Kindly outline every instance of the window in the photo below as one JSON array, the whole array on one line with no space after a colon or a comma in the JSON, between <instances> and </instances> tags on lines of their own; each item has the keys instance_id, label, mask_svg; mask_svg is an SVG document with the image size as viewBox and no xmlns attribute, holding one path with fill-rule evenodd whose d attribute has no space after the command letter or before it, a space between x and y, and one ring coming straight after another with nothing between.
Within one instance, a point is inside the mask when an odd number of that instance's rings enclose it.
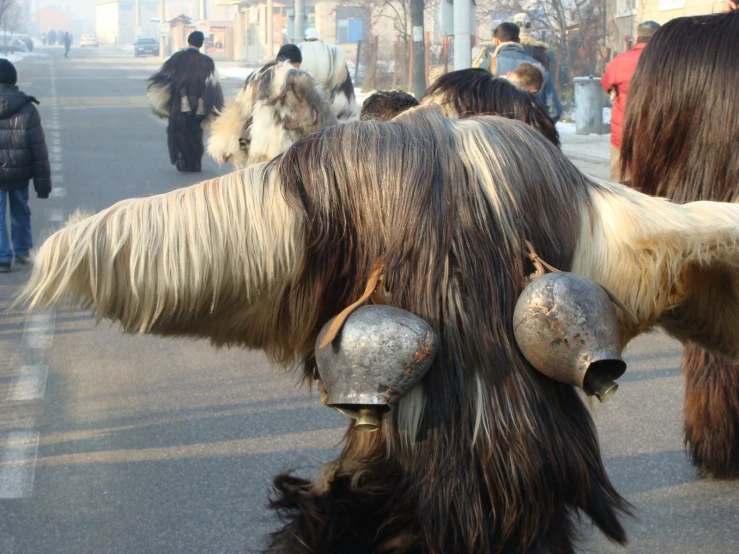
<instances>
[{"instance_id":1,"label":"window","mask_svg":"<svg viewBox=\"0 0 739 554\"><path fill-rule=\"evenodd\" d=\"M631 16L636 15L637 11L637 6L636 4L637 0L616 0L616 17L627 17Z\"/></svg>"},{"instance_id":2,"label":"window","mask_svg":"<svg viewBox=\"0 0 739 554\"><path fill-rule=\"evenodd\" d=\"M680 9L685 7L685 0L659 0L659 10L664 11L676 9Z\"/></svg>"}]
</instances>

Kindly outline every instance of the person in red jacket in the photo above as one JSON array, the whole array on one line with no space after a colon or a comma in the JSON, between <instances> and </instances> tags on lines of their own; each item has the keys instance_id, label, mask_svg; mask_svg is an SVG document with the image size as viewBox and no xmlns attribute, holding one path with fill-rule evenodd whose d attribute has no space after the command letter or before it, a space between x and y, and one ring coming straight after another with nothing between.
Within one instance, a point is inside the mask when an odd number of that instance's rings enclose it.
<instances>
[{"instance_id":1,"label":"person in red jacket","mask_svg":"<svg viewBox=\"0 0 739 554\"><path fill-rule=\"evenodd\" d=\"M611 161L609 179L615 182L622 182L625 176L621 176L620 165L620 152L628 92L631 79L636 69L639 58L643 50L660 25L653 21L647 21L637 26L637 41L632 49L617 56L608 64L601 80L602 88L611 95L613 102L611 121Z\"/></svg>"}]
</instances>

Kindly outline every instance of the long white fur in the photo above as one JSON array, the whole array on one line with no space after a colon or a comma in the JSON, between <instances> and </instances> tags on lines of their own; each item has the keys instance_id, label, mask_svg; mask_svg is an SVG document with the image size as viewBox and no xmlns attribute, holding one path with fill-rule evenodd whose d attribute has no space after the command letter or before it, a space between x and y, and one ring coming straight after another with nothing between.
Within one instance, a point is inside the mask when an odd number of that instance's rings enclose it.
<instances>
[{"instance_id":1,"label":"long white fur","mask_svg":"<svg viewBox=\"0 0 739 554\"><path fill-rule=\"evenodd\" d=\"M264 178L264 166L258 166L162 195L123 201L89 218L74 221L48 239L39 250L33 272L22 296L32 299L30 308L70 302L93 307L98 319L107 318L120 321L125 330L136 332L158 332L211 337L216 344L238 343L254 345L255 336L266 339L276 323L273 303L277 302L292 279L301 255L300 222L287 205L275 176ZM240 335L247 329L252 330L249 336ZM203 334L202 325L212 328Z\"/></svg>"},{"instance_id":2,"label":"long white fur","mask_svg":"<svg viewBox=\"0 0 739 554\"><path fill-rule=\"evenodd\" d=\"M154 114L161 118L169 118L169 104L170 98L169 87L166 85L154 85L147 88L147 100L151 110Z\"/></svg>"}]
</instances>

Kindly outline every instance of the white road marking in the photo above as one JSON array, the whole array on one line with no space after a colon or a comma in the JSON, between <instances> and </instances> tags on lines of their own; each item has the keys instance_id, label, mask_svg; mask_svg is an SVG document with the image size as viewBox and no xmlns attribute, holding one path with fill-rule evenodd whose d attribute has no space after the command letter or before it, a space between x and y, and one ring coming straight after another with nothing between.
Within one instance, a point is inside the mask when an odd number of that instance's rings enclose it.
<instances>
[{"instance_id":1,"label":"white road marking","mask_svg":"<svg viewBox=\"0 0 739 554\"><path fill-rule=\"evenodd\" d=\"M24 348L37 349L46 349L52 346L56 311L50 311L48 312L34 313L29 315L26 321L21 341Z\"/></svg>"},{"instance_id":2,"label":"white road marking","mask_svg":"<svg viewBox=\"0 0 739 554\"><path fill-rule=\"evenodd\" d=\"M50 198L64 198L66 195L66 190L64 187L54 186L50 194ZM51 180L55 183L58 182L63 182L63 179L60 180L58 177Z\"/></svg>"},{"instance_id":3,"label":"white road marking","mask_svg":"<svg viewBox=\"0 0 739 554\"><path fill-rule=\"evenodd\" d=\"M62 163L55 163L53 162L49 165L51 165L51 168L52 172L59 172L63 171L64 168Z\"/></svg>"},{"instance_id":4,"label":"white road marking","mask_svg":"<svg viewBox=\"0 0 739 554\"><path fill-rule=\"evenodd\" d=\"M57 153L52 153L50 157L50 159L52 162L61 163L62 161L62 157L61 153Z\"/></svg>"},{"instance_id":5,"label":"white road marking","mask_svg":"<svg viewBox=\"0 0 739 554\"><path fill-rule=\"evenodd\" d=\"M60 173L52 173L52 183L55 185L59 183L63 183L64 181L64 175Z\"/></svg>"},{"instance_id":6,"label":"white road marking","mask_svg":"<svg viewBox=\"0 0 739 554\"><path fill-rule=\"evenodd\" d=\"M30 365L28 366L21 366L19 375L14 378L9 389L6 401L16 402L21 401L40 400L44 398L48 372L48 366L44 365Z\"/></svg>"},{"instance_id":7,"label":"white road marking","mask_svg":"<svg viewBox=\"0 0 739 554\"><path fill-rule=\"evenodd\" d=\"M34 431L20 431L6 433L0 436L0 443L4 443L0 450L0 498L5 499L24 498L32 495L34 482L36 461L39 441L39 433Z\"/></svg>"}]
</instances>

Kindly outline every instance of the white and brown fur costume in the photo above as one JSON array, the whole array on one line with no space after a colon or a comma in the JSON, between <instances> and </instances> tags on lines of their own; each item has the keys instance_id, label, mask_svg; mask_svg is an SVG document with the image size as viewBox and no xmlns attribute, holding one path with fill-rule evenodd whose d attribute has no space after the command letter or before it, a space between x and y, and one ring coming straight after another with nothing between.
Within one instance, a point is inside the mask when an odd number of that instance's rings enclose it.
<instances>
[{"instance_id":1,"label":"white and brown fur costume","mask_svg":"<svg viewBox=\"0 0 739 554\"><path fill-rule=\"evenodd\" d=\"M223 95L215 65L212 59L192 47L176 53L165 62L159 71L148 80L147 96L151 110L155 115L169 120L167 131L171 163L177 165L178 169L188 171L199 171L204 150L203 139L203 129L209 125L223 105ZM183 110L183 98L187 101L189 109Z\"/></svg>"},{"instance_id":2,"label":"white and brown fur costume","mask_svg":"<svg viewBox=\"0 0 739 554\"><path fill-rule=\"evenodd\" d=\"M289 61L272 61L248 76L234 100L226 106L222 113L212 124L208 144L208 152L220 165L231 161L237 168L267 161L284 152L291 144L309 134L338 123L325 96L316 85L314 79L307 73L292 66Z\"/></svg>"},{"instance_id":3,"label":"white and brown fur costume","mask_svg":"<svg viewBox=\"0 0 739 554\"><path fill-rule=\"evenodd\" d=\"M580 173L549 141L523 123L496 117L445 119L435 107L410 110L389 123L358 122L330 127L301 140L275 160L160 196L125 200L89 218L71 222L42 245L23 296L33 308L65 303L93 307L96 317L119 321L125 331L208 338L215 344L263 349L277 362L302 366L308 379L314 375L313 349L320 327L360 295L378 257L384 258L392 303L422 317L434 327L441 341L437 358L421 383L407 395L378 433L358 433L350 423L343 451L315 483L288 475L277 476L272 504L285 518L285 528L272 536L268 551L283 553L574 553L573 519L582 511L614 542L627 542L618 514L629 509L605 474L593 421L576 390L534 371L517 349L512 328L513 308L531 268L524 251L528 239L547 262L605 284L638 317L639 325L620 320L622 343L659 325L679 340L690 340L731 359L739 359L739 205L711 202L673 204L616 184L592 181Z\"/></svg>"},{"instance_id":4,"label":"white and brown fur costume","mask_svg":"<svg viewBox=\"0 0 739 554\"><path fill-rule=\"evenodd\" d=\"M303 42L298 45L301 51L302 57L301 69L309 73L315 80L319 88L327 96L333 112L339 120L346 121L357 118L359 109L357 105L353 86L347 65L344 60L344 55L341 47L315 40Z\"/></svg>"}]
</instances>

